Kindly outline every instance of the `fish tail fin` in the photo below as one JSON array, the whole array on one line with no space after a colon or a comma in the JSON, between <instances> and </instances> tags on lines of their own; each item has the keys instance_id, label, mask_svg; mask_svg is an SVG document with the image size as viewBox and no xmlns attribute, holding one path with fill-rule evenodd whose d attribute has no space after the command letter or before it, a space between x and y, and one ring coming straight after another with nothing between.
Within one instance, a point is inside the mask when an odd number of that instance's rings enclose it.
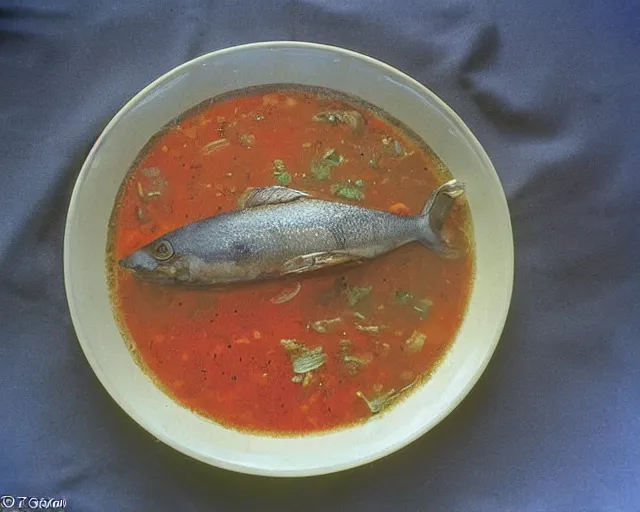
<instances>
[{"instance_id":1,"label":"fish tail fin","mask_svg":"<svg viewBox=\"0 0 640 512\"><path fill-rule=\"evenodd\" d=\"M437 188L431 195L418 218L419 226L419 231L417 239L421 243L448 258L455 258L460 256L462 251L449 245L442 237L442 228L454 204L455 198L463 194L465 189L464 184L454 179L452 179Z\"/></svg>"}]
</instances>

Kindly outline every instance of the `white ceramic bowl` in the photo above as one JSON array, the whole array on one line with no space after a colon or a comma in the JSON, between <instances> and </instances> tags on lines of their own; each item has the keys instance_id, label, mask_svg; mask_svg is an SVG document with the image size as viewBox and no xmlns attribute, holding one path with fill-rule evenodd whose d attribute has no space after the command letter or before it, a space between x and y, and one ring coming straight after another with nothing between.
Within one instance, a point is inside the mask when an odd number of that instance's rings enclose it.
<instances>
[{"instance_id":1,"label":"white ceramic bowl","mask_svg":"<svg viewBox=\"0 0 640 512\"><path fill-rule=\"evenodd\" d=\"M513 280L513 241L507 204L499 179L486 153L459 117L427 88L396 69L368 57L336 47L294 42L270 42L239 46L210 53L177 67L145 88L120 110L97 140L81 170L70 203L64 241L64 269L66 290L72 319L83 350L94 372L115 401L136 421L152 435L185 454L215 466L246 473L276 476L308 476L338 471L367 463L400 449L432 428L459 404L483 372L498 342L508 312ZM476 238L476 276L466 316L453 346L433 376L422 388L387 412L360 426L331 433L291 438L261 437L224 428L181 407L161 392L134 362L116 325L108 296L105 263L108 221L119 186L136 155L152 135L173 118L209 97L248 86L287 82L333 88L361 98L378 106L408 125L432 147L456 178L466 183Z\"/></svg>"}]
</instances>

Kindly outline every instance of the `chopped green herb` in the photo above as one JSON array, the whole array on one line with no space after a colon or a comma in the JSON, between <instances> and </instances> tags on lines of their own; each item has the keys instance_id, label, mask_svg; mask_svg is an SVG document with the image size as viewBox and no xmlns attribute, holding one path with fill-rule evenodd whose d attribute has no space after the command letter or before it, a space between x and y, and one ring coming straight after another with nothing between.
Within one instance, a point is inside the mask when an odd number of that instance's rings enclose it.
<instances>
[{"instance_id":1,"label":"chopped green herb","mask_svg":"<svg viewBox=\"0 0 640 512\"><path fill-rule=\"evenodd\" d=\"M355 286L350 288L346 290L347 300L350 307L354 306L370 294L373 286L363 287Z\"/></svg>"},{"instance_id":2,"label":"chopped green herb","mask_svg":"<svg viewBox=\"0 0 640 512\"><path fill-rule=\"evenodd\" d=\"M280 186L287 186L292 182L292 178L289 172L287 172L286 167L283 161L279 159L275 159L273 162L273 169L274 167L273 175Z\"/></svg>"},{"instance_id":3,"label":"chopped green herb","mask_svg":"<svg viewBox=\"0 0 640 512\"><path fill-rule=\"evenodd\" d=\"M335 149L329 149L322 158L322 160L326 161L334 166L336 166L343 162L344 158L340 155L337 153Z\"/></svg>"},{"instance_id":4,"label":"chopped green herb","mask_svg":"<svg viewBox=\"0 0 640 512\"><path fill-rule=\"evenodd\" d=\"M399 156L403 156L406 154L404 149L402 145L396 140L394 140L393 145L394 152L396 156L401 157Z\"/></svg>"},{"instance_id":5,"label":"chopped green herb","mask_svg":"<svg viewBox=\"0 0 640 512\"><path fill-rule=\"evenodd\" d=\"M371 158L368 163L370 167L375 169L378 168L378 160L375 158Z\"/></svg>"},{"instance_id":6,"label":"chopped green herb","mask_svg":"<svg viewBox=\"0 0 640 512\"><path fill-rule=\"evenodd\" d=\"M288 186L292 181L291 175L287 172L277 172L278 171L274 172L274 174L279 185L284 186Z\"/></svg>"},{"instance_id":7,"label":"chopped green herb","mask_svg":"<svg viewBox=\"0 0 640 512\"><path fill-rule=\"evenodd\" d=\"M336 149L329 149L320 160L312 163L311 169L311 173L316 179L321 181L328 180L331 176L331 170L341 164L345 159L334 150Z\"/></svg>"},{"instance_id":8,"label":"chopped green herb","mask_svg":"<svg viewBox=\"0 0 640 512\"><path fill-rule=\"evenodd\" d=\"M431 307L434 304L428 299L421 299L413 308L419 315L421 319L425 318L429 312Z\"/></svg>"},{"instance_id":9,"label":"chopped green herb","mask_svg":"<svg viewBox=\"0 0 640 512\"><path fill-rule=\"evenodd\" d=\"M354 317L360 320L364 320L367 318L364 315L356 311L352 313Z\"/></svg>"},{"instance_id":10,"label":"chopped green herb","mask_svg":"<svg viewBox=\"0 0 640 512\"><path fill-rule=\"evenodd\" d=\"M304 377L302 374L297 374L293 376L291 380L295 383L300 383L303 381Z\"/></svg>"},{"instance_id":11,"label":"chopped green herb","mask_svg":"<svg viewBox=\"0 0 640 512\"><path fill-rule=\"evenodd\" d=\"M423 348L426 339L425 335L417 331L413 331L412 335L405 341L405 345L407 349L407 351L411 353L415 353L420 352Z\"/></svg>"},{"instance_id":12,"label":"chopped green herb","mask_svg":"<svg viewBox=\"0 0 640 512\"><path fill-rule=\"evenodd\" d=\"M342 318L338 317L337 318L322 320L315 321L310 323L308 327L318 333L328 333L331 327L336 324L342 322Z\"/></svg>"},{"instance_id":13,"label":"chopped green herb","mask_svg":"<svg viewBox=\"0 0 640 512\"><path fill-rule=\"evenodd\" d=\"M331 186L331 191L335 196L345 198L343 199L355 200L360 201L364 199L364 193L358 187L348 184L337 183Z\"/></svg>"},{"instance_id":14,"label":"chopped green herb","mask_svg":"<svg viewBox=\"0 0 640 512\"><path fill-rule=\"evenodd\" d=\"M359 179L354 182L354 183L357 187L362 188L363 188L365 184L364 180L360 179Z\"/></svg>"},{"instance_id":15,"label":"chopped green herb","mask_svg":"<svg viewBox=\"0 0 640 512\"><path fill-rule=\"evenodd\" d=\"M324 181L330 179L331 175L332 165L329 164L323 161L313 162L311 168L311 173L314 178L320 181Z\"/></svg>"},{"instance_id":16,"label":"chopped green herb","mask_svg":"<svg viewBox=\"0 0 640 512\"><path fill-rule=\"evenodd\" d=\"M413 301L414 297L412 293L408 291L402 290L397 290L395 294L396 303L405 305L410 303Z\"/></svg>"}]
</instances>

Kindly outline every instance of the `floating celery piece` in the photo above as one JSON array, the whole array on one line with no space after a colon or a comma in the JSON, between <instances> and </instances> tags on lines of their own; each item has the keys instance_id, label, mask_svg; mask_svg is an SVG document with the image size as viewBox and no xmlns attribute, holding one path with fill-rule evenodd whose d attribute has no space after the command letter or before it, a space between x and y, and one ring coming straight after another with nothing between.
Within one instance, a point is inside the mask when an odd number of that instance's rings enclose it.
<instances>
[{"instance_id":1,"label":"floating celery piece","mask_svg":"<svg viewBox=\"0 0 640 512\"><path fill-rule=\"evenodd\" d=\"M328 357L323 351L322 347L318 347L312 350L306 350L293 358L293 371L297 374L303 374L314 370L322 366Z\"/></svg>"},{"instance_id":2,"label":"floating celery piece","mask_svg":"<svg viewBox=\"0 0 640 512\"><path fill-rule=\"evenodd\" d=\"M398 393L393 389L388 392L371 399L368 399L363 393L359 391L356 393L358 397L362 398L365 402L369 409L372 414L377 414L385 408L394 400L398 397L399 393Z\"/></svg>"},{"instance_id":3,"label":"floating celery piece","mask_svg":"<svg viewBox=\"0 0 640 512\"><path fill-rule=\"evenodd\" d=\"M380 412L401 396L405 391L412 387L415 383L414 381L396 392L394 388L388 392L377 396L369 400L362 392L358 391L356 395L364 400L372 414L376 414Z\"/></svg>"}]
</instances>

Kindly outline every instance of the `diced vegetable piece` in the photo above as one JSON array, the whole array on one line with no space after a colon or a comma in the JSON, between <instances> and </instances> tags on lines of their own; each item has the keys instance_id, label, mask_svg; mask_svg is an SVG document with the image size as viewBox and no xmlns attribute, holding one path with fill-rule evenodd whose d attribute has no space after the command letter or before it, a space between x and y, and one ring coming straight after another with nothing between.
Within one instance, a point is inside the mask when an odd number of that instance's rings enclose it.
<instances>
[{"instance_id":1,"label":"diced vegetable piece","mask_svg":"<svg viewBox=\"0 0 640 512\"><path fill-rule=\"evenodd\" d=\"M404 290L397 290L395 294L396 303L405 305L411 303L413 300L413 295L411 292Z\"/></svg>"},{"instance_id":2,"label":"diced vegetable piece","mask_svg":"<svg viewBox=\"0 0 640 512\"><path fill-rule=\"evenodd\" d=\"M243 134L240 138L240 144L244 147L250 147L254 145L256 140L256 137L252 134Z\"/></svg>"},{"instance_id":3,"label":"diced vegetable piece","mask_svg":"<svg viewBox=\"0 0 640 512\"><path fill-rule=\"evenodd\" d=\"M339 318L328 319L315 321L310 323L308 327L318 333L328 333L331 327L338 323L342 322L342 318L338 317Z\"/></svg>"},{"instance_id":4,"label":"diced vegetable piece","mask_svg":"<svg viewBox=\"0 0 640 512\"><path fill-rule=\"evenodd\" d=\"M273 162L273 166L275 171L284 172L286 171L286 168L284 163L283 160L277 159L276 158Z\"/></svg>"},{"instance_id":5,"label":"diced vegetable piece","mask_svg":"<svg viewBox=\"0 0 640 512\"><path fill-rule=\"evenodd\" d=\"M429 312L433 304L431 300L427 299L422 299L415 305L413 309L418 313L421 319L425 318Z\"/></svg>"},{"instance_id":6,"label":"diced vegetable piece","mask_svg":"<svg viewBox=\"0 0 640 512\"><path fill-rule=\"evenodd\" d=\"M296 339L282 339L281 344L286 351L291 352L296 352L305 349L304 345L300 344Z\"/></svg>"},{"instance_id":7,"label":"diced vegetable piece","mask_svg":"<svg viewBox=\"0 0 640 512\"><path fill-rule=\"evenodd\" d=\"M305 374L302 383L303 387L307 387L311 382L313 379L313 372L309 372Z\"/></svg>"},{"instance_id":8,"label":"diced vegetable piece","mask_svg":"<svg viewBox=\"0 0 640 512\"><path fill-rule=\"evenodd\" d=\"M354 286L346 290L347 301L350 307L353 307L365 298L371 294L372 286L360 287L362 286Z\"/></svg>"},{"instance_id":9,"label":"diced vegetable piece","mask_svg":"<svg viewBox=\"0 0 640 512\"><path fill-rule=\"evenodd\" d=\"M425 335L417 331L413 331L412 335L405 341L405 346L408 352L413 353L420 352L423 348L426 339Z\"/></svg>"},{"instance_id":10,"label":"diced vegetable piece","mask_svg":"<svg viewBox=\"0 0 640 512\"><path fill-rule=\"evenodd\" d=\"M330 149L323 155L322 160L323 160L329 163L334 166L336 166L343 162L344 158L340 155L337 153L335 149Z\"/></svg>"},{"instance_id":11,"label":"diced vegetable piece","mask_svg":"<svg viewBox=\"0 0 640 512\"><path fill-rule=\"evenodd\" d=\"M380 331L384 326L380 326L372 325L364 326L358 323L355 324L356 329L362 332L364 332L378 334Z\"/></svg>"}]
</instances>

